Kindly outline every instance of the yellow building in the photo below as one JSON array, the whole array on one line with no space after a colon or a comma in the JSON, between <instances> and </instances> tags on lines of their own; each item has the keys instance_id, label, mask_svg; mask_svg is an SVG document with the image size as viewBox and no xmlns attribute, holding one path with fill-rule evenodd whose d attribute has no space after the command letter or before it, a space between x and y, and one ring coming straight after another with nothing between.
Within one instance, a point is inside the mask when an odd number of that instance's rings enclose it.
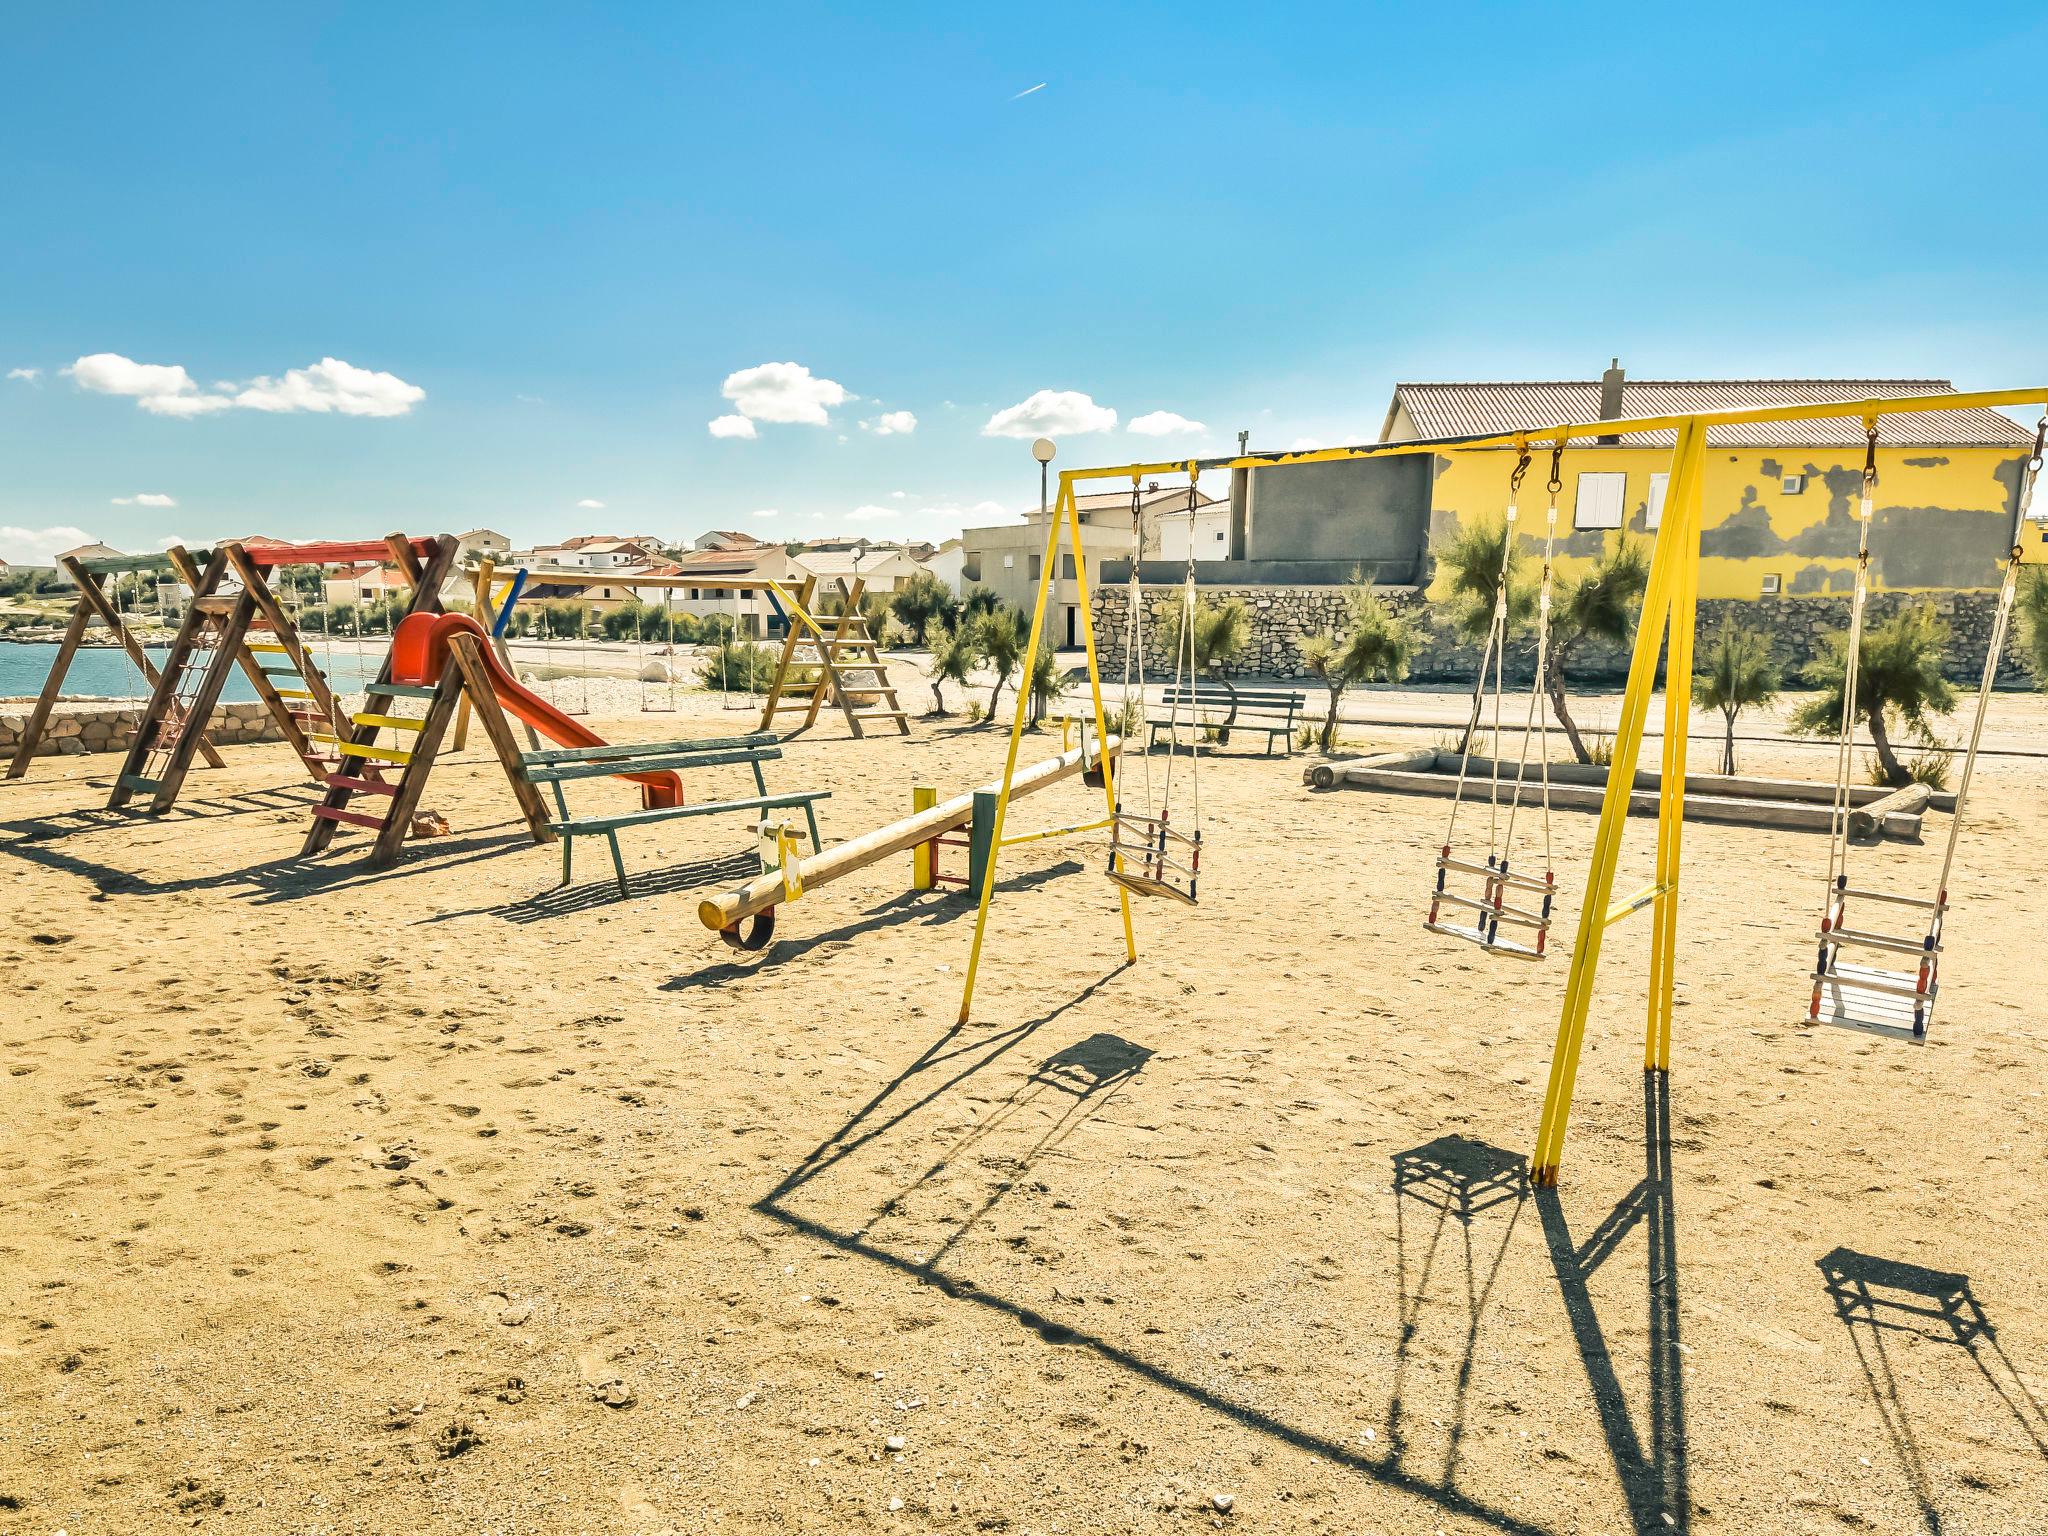
<instances>
[{"instance_id":1,"label":"yellow building","mask_svg":"<svg viewBox=\"0 0 2048 1536\"><path fill-rule=\"evenodd\" d=\"M1709 437L1699 594L1706 599L1844 593L1852 584L1865 441L1860 421L1826 420L1719 429ZM2012 542L2019 474L2033 434L1996 411L1976 409L1884 418L1878 449L1879 480L1871 538L1873 588L1897 591L1970 591L1996 587L1999 561ZM1599 381L1536 383L1418 383L1397 385L1381 436L1386 442L1514 430L1563 422L1640 417L1758 405L1953 392L1947 380L1633 381L1616 365ZM1622 531L1645 536L1659 525L1673 433L1634 434L1565 452L1558 524L1561 576L1569 580ZM1459 526L1499 520L1507 501L1514 453L1507 450L1439 456L1430 506L1430 544L1438 549ZM1541 548L1550 453L1538 444L1520 500L1524 548Z\"/></svg>"}]
</instances>

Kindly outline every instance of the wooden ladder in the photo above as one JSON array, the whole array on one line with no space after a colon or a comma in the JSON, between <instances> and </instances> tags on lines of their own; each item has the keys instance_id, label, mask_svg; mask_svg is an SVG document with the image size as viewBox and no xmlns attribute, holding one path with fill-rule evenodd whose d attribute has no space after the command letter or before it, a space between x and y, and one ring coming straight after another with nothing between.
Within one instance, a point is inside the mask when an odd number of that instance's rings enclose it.
<instances>
[{"instance_id":1,"label":"wooden ladder","mask_svg":"<svg viewBox=\"0 0 2048 1536\"><path fill-rule=\"evenodd\" d=\"M376 832L370 863L379 867L395 861L409 833L444 738L465 693L513 787L535 841L550 837L545 806L520 766L518 744L497 700L474 635L456 635L450 639L450 657L433 685L401 684L391 680L389 655L379 678L366 689L366 708L348 717L347 730L314 737L338 753L336 769L323 777L328 792L314 810L300 856L309 856L327 848L341 824L361 827ZM381 815L351 808L355 796L380 796L387 802ZM420 715L400 714L404 700L423 701ZM377 739L384 730L395 734L388 744ZM381 776L396 770L395 781Z\"/></svg>"},{"instance_id":2,"label":"wooden ladder","mask_svg":"<svg viewBox=\"0 0 2048 1536\"><path fill-rule=\"evenodd\" d=\"M889 720L902 735L910 735L909 716L902 708L875 640L859 607L865 580L856 577L850 587L842 578L836 582L842 604L828 634L808 634L800 618L793 615L761 728L772 729L775 714L804 710L806 719L789 735L812 727L828 697L841 709L853 737L864 737L868 722ZM818 677L793 689L785 684L786 675L802 647L809 646L818 656ZM805 580L796 601L806 615L816 588L815 575ZM856 705L855 695L873 699L872 704Z\"/></svg>"},{"instance_id":3,"label":"wooden ladder","mask_svg":"<svg viewBox=\"0 0 2048 1536\"><path fill-rule=\"evenodd\" d=\"M216 551L194 585L194 592L108 799L108 809L123 809L138 793L151 795L150 814L162 814L173 805L225 685L228 670L243 653L243 641L256 608L246 590L238 596L220 596L217 591L227 563L226 551Z\"/></svg>"}]
</instances>

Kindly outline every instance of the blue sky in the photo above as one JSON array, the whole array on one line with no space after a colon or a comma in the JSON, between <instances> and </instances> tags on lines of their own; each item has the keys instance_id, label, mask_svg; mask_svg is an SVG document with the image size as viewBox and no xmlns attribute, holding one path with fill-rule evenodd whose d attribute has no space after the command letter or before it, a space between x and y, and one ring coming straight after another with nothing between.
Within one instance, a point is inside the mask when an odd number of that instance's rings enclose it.
<instances>
[{"instance_id":1,"label":"blue sky","mask_svg":"<svg viewBox=\"0 0 2048 1536\"><path fill-rule=\"evenodd\" d=\"M292 538L495 526L522 542L575 531L936 537L1035 500L1030 429L1057 421L1063 465L1219 451L1246 427L1256 448L1373 438L1396 378L1591 377L1617 352L1635 376L1932 375L1990 388L2048 377L2048 251L2040 186L2048 16L2039 6L1266 7L1185 4L1146 7L120 6L14 7L0 36L0 556L23 559L77 528L126 548L258 531Z\"/></svg>"}]
</instances>

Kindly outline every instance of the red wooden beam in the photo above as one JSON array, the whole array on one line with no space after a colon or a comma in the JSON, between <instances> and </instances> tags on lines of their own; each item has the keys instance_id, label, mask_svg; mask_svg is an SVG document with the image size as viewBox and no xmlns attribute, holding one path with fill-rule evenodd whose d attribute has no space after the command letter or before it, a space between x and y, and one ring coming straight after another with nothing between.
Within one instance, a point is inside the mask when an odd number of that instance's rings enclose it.
<instances>
[{"instance_id":1,"label":"red wooden beam","mask_svg":"<svg viewBox=\"0 0 2048 1536\"><path fill-rule=\"evenodd\" d=\"M383 539L355 542L329 542L286 545L252 544L243 546L245 555L258 567L271 568L300 564L387 563L393 554L392 546ZM407 548L417 557L426 557L434 551L438 541L432 537L405 540Z\"/></svg>"}]
</instances>

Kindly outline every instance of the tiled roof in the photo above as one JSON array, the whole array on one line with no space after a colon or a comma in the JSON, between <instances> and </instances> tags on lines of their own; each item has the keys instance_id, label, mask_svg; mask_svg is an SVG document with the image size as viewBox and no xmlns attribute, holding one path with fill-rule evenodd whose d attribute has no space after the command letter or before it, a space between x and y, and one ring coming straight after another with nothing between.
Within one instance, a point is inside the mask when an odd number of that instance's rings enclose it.
<instances>
[{"instance_id":1,"label":"tiled roof","mask_svg":"<svg viewBox=\"0 0 2048 1536\"><path fill-rule=\"evenodd\" d=\"M1431 438L1516 430L1598 419L1601 385L1595 380L1547 382L1398 383L1383 435L1392 433L1398 410L1405 408L1416 438ZM1659 381L1630 379L1624 382L1620 416L1640 417L1787 404L1954 393L1950 381L1833 379ZM1887 416L1880 421L1881 444L1916 447L2017 446L2031 443L2031 434L1996 410L1974 408ZM1708 440L1718 446L1777 447L1860 446L1864 434L1857 418L1747 424L1713 429ZM1624 435L1624 446L1672 446L1676 433L1668 431Z\"/></svg>"}]
</instances>

